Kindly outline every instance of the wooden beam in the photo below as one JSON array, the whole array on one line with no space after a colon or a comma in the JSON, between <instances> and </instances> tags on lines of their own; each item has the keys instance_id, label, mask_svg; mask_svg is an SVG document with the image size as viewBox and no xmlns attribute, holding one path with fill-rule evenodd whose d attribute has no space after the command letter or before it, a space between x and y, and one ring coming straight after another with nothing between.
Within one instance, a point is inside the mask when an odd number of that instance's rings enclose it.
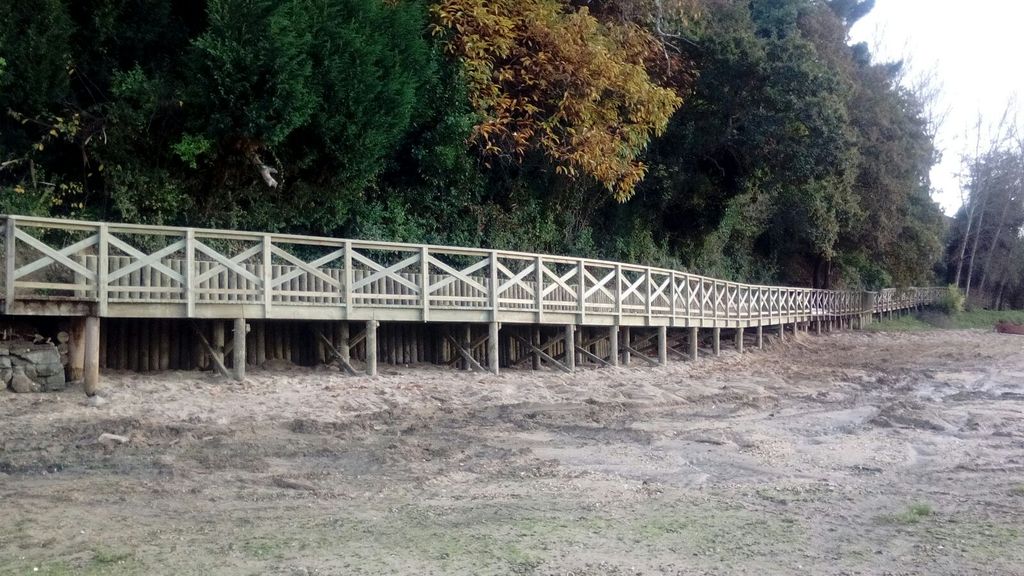
<instances>
[{"instance_id":1,"label":"wooden beam","mask_svg":"<svg viewBox=\"0 0 1024 576\"><path fill-rule=\"evenodd\" d=\"M323 344L328 351L332 354L331 360L338 362L340 369L344 370L348 375L353 376L357 375L357 373L350 363L339 350L335 348L333 344L327 339L319 329L315 329L315 334Z\"/></svg>"},{"instance_id":2,"label":"wooden beam","mask_svg":"<svg viewBox=\"0 0 1024 576\"><path fill-rule=\"evenodd\" d=\"M572 373L567 367L524 338L517 335L513 336L527 347L536 355L543 359L565 372Z\"/></svg>"},{"instance_id":3,"label":"wooden beam","mask_svg":"<svg viewBox=\"0 0 1024 576\"><path fill-rule=\"evenodd\" d=\"M469 369L484 372L485 370L472 356L472 354L459 342L449 333L445 333L445 337L470 367Z\"/></svg>"},{"instance_id":4,"label":"wooden beam","mask_svg":"<svg viewBox=\"0 0 1024 576\"><path fill-rule=\"evenodd\" d=\"M197 325L193 322L192 327L201 345L206 352L208 357L211 359L219 373L226 378L231 378L232 374L227 369L218 355L214 351L213 347Z\"/></svg>"},{"instance_id":5,"label":"wooden beam","mask_svg":"<svg viewBox=\"0 0 1024 576\"><path fill-rule=\"evenodd\" d=\"M613 365L608 361L592 353L585 348L577 345L576 350L585 357L586 357L606 367Z\"/></svg>"},{"instance_id":6,"label":"wooden beam","mask_svg":"<svg viewBox=\"0 0 1024 576\"><path fill-rule=\"evenodd\" d=\"M644 354L638 350L628 345L624 345L624 348L641 359L654 366L658 366L659 364L658 360L653 359Z\"/></svg>"}]
</instances>

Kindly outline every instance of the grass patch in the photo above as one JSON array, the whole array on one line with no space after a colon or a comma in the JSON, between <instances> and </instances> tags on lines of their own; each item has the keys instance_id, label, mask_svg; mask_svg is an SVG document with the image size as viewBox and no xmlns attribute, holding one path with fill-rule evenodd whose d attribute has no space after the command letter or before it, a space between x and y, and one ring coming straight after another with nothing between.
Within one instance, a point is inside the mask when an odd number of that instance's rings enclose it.
<instances>
[{"instance_id":1,"label":"grass patch","mask_svg":"<svg viewBox=\"0 0 1024 576\"><path fill-rule=\"evenodd\" d=\"M997 311L989 310L974 310L949 316L951 327L961 329L971 329L975 328L986 329L993 329L995 325L998 321L1003 320L1015 323L1024 323L1024 310Z\"/></svg>"},{"instance_id":2,"label":"grass patch","mask_svg":"<svg viewBox=\"0 0 1024 576\"><path fill-rule=\"evenodd\" d=\"M897 318L880 320L866 326L866 330L872 332L911 332L941 329L979 329L992 330L997 322L1001 320L1024 324L1024 310L999 311L985 310L976 310L950 314L933 311L929 311Z\"/></svg>"},{"instance_id":3,"label":"grass patch","mask_svg":"<svg viewBox=\"0 0 1024 576\"><path fill-rule=\"evenodd\" d=\"M1012 496L1024 497L1024 484L1019 484L1009 489L1009 494Z\"/></svg>"},{"instance_id":4,"label":"grass patch","mask_svg":"<svg viewBox=\"0 0 1024 576\"><path fill-rule=\"evenodd\" d=\"M934 324L929 323L915 316L907 316L899 318L888 319L872 323L866 326L866 330L872 332L912 332L930 330L937 328Z\"/></svg>"},{"instance_id":5,"label":"grass patch","mask_svg":"<svg viewBox=\"0 0 1024 576\"><path fill-rule=\"evenodd\" d=\"M129 552L121 552L103 549L96 549L91 563L98 565L121 564L131 559L133 555Z\"/></svg>"},{"instance_id":6,"label":"grass patch","mask_svg":"<svg viewBox=\"0 0 1024 576\"><path fill-rule=\"evenodd\" d=\"M916 503L907 507L907 509L898 513L884 515L879 518L884 522L890 524L899 524L904 525L917 524L923 519L932 516L934 512L931 506L926 503Z\"/></svg>"}]
</instances>

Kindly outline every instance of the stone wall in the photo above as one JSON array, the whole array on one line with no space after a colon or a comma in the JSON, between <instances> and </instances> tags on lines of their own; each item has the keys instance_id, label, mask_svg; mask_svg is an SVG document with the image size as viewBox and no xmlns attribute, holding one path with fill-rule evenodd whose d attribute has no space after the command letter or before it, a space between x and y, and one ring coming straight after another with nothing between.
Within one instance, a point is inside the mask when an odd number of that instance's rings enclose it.
<instances>
[{"instance_id":1,"label":"stone wall","mask_svg":"<svg viewBox=\"0 0 1024 576\"><path fill-rule=\"evenodd\" d=\"M62 391L66 387L65 372L60 352L55 344L49 343L37 343L21 340L0 341L0 375L5 387L9 387L18 392Z\"/></svg>"}]
</instances>

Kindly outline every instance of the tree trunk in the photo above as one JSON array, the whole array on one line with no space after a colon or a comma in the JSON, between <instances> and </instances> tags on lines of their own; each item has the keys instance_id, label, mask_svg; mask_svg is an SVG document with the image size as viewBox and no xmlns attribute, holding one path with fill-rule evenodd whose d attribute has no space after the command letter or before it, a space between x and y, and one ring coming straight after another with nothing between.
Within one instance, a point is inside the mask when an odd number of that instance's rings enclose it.
<instances>
[{"instance_id":1,"label":"tree trunk","mask_svg":"<svg viewBox=\"0 0 1024 576\"><path fill-rule=\"evenodd\" d=\"M987 200L987 193L981 200L982 204L974 237L972 244L968 265L965 287L965 299L969 299L975 258L981 233L983 229L984 218L986 210Z\"/></svg>"},{"instance_id":2,"label":"tree trunk","mask_svg":"<svg viewBox=\"0 0 1024 576\"><path fill-rule=\"evenodd\" d=\"M994 235L987 252L983 266L981 279L978 286L979 293L984 294L985 287L993 255L998 246L1000 235L1005 222L1008 208L1011 202L1009 195L1002 209L999 221L995 229Z\"/></svg>"}]
</instances>

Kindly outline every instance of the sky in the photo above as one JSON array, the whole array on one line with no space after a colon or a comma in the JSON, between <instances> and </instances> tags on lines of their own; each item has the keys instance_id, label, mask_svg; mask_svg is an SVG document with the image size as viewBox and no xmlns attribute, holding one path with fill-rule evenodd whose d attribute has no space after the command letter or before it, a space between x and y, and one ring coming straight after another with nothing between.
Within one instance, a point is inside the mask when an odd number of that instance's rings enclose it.
<instances>
[{"instance_id":1,"label":"sky","mask_svg":"<svg viewBox=\"0 0 1024 576\"><path fill-rule=\"evenodd\" d=\"M876 60L908 60L912 75L934 72L941 90L936 111L946 114L937 134L937 145L942 153L942 159L932 172L933 197L950 216L962 205L959 175L962 154L975 148L974 129L980 114L984 125L992 126L998 123L1011 100L1019 97L1024 100L1024 0L877 0L874 10L855 25L851 32L851 42L866 42L875 50Z\"/></svg>"}]
</instances>

